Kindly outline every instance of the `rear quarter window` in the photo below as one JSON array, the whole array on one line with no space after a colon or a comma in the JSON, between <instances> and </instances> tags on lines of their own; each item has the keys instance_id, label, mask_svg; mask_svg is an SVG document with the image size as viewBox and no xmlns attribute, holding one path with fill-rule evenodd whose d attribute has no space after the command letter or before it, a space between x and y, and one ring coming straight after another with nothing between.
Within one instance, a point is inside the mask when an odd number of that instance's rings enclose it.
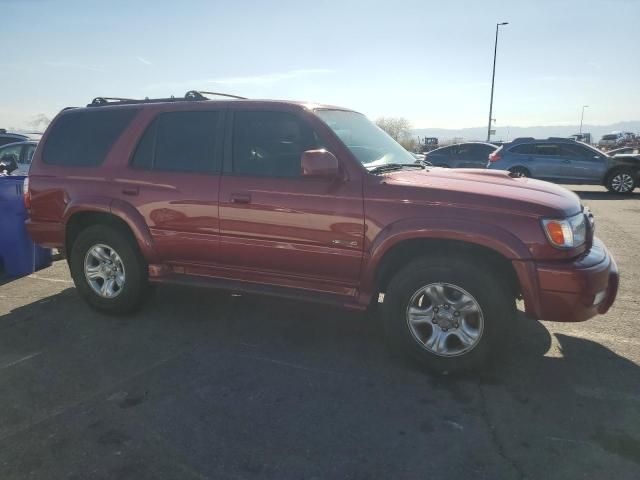
<instances>
[{"instance_id":1,"label":"rear quarter window","mask_svg":"<svg viewBox=\"0 0 640 480\"><path fill-rule=\"evenodd\" d=\"M138 111L134 109L120 109L104 110L96 109L87 111L70 112L60 116L51 128L43 149L42 159L44 163L53 165L74 166L97 166L103 163L111 147L120 136Z\"/></svg>"},{"instance_id":2,"label":"rear quarter window","mask_svg":"<svg viewBox=\"0 0 640 480\"><path fill-rule=\"evenodd\" d=\"M508 150L511 153L526 155L531 155L536 153L536 148L535 144L520 144L522 145L515 146Z\"/></svg>"}]
</instances>

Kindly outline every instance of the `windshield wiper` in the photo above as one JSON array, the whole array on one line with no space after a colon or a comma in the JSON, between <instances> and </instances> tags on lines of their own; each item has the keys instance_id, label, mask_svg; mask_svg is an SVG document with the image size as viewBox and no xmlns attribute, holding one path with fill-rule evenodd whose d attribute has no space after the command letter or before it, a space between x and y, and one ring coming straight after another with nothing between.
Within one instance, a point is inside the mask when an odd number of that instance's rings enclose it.
<instances>
[{"instance_id":1,"label":"windshield wiper","mask_svg":"<svg viewBox=\"0 0 640 480\"><path fill-rule=\"evenodd\" d=\"M419 170L426 169L424 165L417 163L412 164L392 163L388 163L390 164L385 164L374 167L368 169L369 173L376 174L388 172L393 171L401 170L405 168L414 169L421 169Z\"/></svg>"}]
</instances>

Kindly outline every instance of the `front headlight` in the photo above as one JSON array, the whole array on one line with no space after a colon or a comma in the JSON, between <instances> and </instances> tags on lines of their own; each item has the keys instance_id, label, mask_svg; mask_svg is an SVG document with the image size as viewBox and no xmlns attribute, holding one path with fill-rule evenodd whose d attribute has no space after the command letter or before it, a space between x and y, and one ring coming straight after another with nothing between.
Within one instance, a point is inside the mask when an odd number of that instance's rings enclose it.
<instances>
[{"instance_id":1,"label":"front headlight","mask_svg":"<svg viewBox=\"0 0 640 480\"><path fill-rule=\"evenodd\" d=\"M585 243L587 230L585 214L581 213L569 218L560 220L554 219L543 219L542 224L547 237L552 245L559 248L575 248Z\"/></svg>"}]
</instances>

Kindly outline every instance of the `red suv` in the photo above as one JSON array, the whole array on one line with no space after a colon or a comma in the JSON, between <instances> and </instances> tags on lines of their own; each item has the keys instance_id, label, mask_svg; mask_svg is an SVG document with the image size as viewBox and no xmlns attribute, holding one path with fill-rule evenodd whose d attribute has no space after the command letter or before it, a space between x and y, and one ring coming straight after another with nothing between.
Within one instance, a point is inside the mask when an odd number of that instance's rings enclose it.
<instances>
[{"instance_id":1,"label":"red suv","mask_svg":"<svg viewBox=\"0 0 640 480\"><path fill-rule=\"evenodd\" d=\"M616 264L604 245L594 237L593 218L574 193L555 185L498 171L432 168L416 162L413 156L359 113L344 108L284 101L209 100L194 91L184 97L155 100L96 99L85 108L66 108L52 122L35 153L24 198L31 213L27 226L36 243L65 250L77 290L90 305L103 311L121 313L134 310L144 298L150 283L181 283L310 300L361 310L379 303L388 337L402 350L432 368L450 371L478 367L499 343L515 313L515 299L522 297L529 317L558 321L581 321L608 310L617 295L618 279Z\"/></svg>"}]
</instances>

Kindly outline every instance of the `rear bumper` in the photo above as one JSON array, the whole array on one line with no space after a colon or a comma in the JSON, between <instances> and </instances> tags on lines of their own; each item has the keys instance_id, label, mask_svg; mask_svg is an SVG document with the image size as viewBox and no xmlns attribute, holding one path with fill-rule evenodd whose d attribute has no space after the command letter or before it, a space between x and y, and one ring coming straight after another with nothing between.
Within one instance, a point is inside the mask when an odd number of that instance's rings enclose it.
<instances>
[{"instance_id":1,"label":"rear bumper","mask_svg":"<svg viewBox=\"0 0 640 480\"><path fill-rule=\"evenodd\" d=\"M35 243L44 247L62 249L64 245L65 224L57 222L35 222L28 218L25 223L28 232L31 238Z\"/></svg>"},{"instance_id":2,"label":"rear bumper","mask_svg":"<svg viewBox=\"0 0 640 480\"><path fill-rule=\"evenodd\" d=\"M524 293L526 288L522 281L526 312L529 316L544 320L567 322L584 321L598 314L605 314L614 302L618 291L619 279L618 269L614 259L602 242L595 238L592 248L584 256L569 262L529 262L528 268L517 268L518 273L527 271L529 276L525 283L534 288L534 292Z\"/></svg>"}]
</instances>

